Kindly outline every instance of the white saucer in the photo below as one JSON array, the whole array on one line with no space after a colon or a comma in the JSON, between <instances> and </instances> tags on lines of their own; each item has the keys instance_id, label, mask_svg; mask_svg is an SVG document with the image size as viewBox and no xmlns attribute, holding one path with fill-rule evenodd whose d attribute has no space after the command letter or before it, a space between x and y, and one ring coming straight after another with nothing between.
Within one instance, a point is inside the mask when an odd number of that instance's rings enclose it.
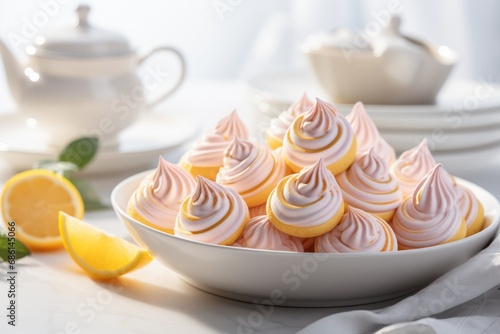
<instances>
[{"instance_id":1,"label":"white saucer","mask_svg":"<svg viewBox=\"0 0 500 334\"><path fill-rule=\"evenodd\" d=\"M100 148L95 158L85 169L84 174L95 174L139 169L151 167L157 160L158 156L181 145L193 137L198 127L187 117L180 114L174 114L159 112L150 112L143 115L136 123L125 130L119 135L118 145ZM9 166L15 170L22 170L31 168L34 162L44 159L55 159L60 150L45 144L45 134L27 125L24 117L16 113L0 114L0 158L6 161Z\"/></svg>"},{"instance_id":2,"label":"white saucer","mask_svg":"<svg viewBox=\"0 0 500 334\"><path fill-rule=\"evenodd\" d=\"M423 105L365 105L372 118L380 129L426 129L438 127L444 129L456 130L487 126L494 124L500 125L500 95L500 86L492 83L468 80L449 80L438 95L435 104ZM246 83L248 95L253 106L264 116L271 116L285 109L305 91L311 97L319 97L328 101L329 97L307 73L295 71L262 74L248 79ZM348 113L352 108L352 104L339 104L332 101L341 113Z\"/></svg>"}]
</instances>

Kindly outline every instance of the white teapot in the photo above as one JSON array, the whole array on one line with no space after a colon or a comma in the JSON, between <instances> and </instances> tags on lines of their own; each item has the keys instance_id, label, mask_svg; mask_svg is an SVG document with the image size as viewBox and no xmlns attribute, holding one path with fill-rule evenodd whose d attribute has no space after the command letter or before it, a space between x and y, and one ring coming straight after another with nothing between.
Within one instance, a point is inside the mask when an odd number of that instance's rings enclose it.
<instances>
[{"instance_id":1,"label":"white teapot","mask_svg":"<svg viewBox=\"0 0 500 334\"><path fill-rule=\"evenodd\" d=\"M34 44L26 47L27 61L24 65L19 62L0 39L0 53L2 57L9 88L14 99L17 103L19 112L25 116L31 126L36 126L47 133L49 145L60 147L65 145L71 140L81 136L94 136L99 138L104 146L116 144L118 133L133 123L142 111L164 99L179 87L184 78L185 66L184 59L177 49L167 46L159 47L144 55L139 56L124 36L91 26L87 20L90 7L81 5L77 9L79 21L77 26L58 30L52 34L37 37ZM145 76L141 82L135 70L150 56L159 52L168 52L178 58L180 68L178 77L169 89L153 100L149 99L145 91L159 85L158 78L153 75Z\"/></svg>"}]
</instances>

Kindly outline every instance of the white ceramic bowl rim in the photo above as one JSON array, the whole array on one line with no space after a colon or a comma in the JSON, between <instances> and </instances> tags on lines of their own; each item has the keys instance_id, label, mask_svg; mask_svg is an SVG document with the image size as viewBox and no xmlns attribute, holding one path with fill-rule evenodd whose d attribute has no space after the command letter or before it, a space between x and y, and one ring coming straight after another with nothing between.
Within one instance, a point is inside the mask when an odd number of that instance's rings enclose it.
<instances>
[{"instance_id":1,"label":"white ceramic bowl rim","mask_svg":"<svg viewBox=\"0 0 500 334\"><path fill-rule=\"evenodd\" d=\"M112 194L112 203L116 213L135 241L152 252L160 263L178 274L181 279L194 286L208 292L224 297L252 303L267 303L273 291L280 291L285 298L283 306L316 307L358 305L389 299L415 291L466 261L479 252L494 236L500 221L500 203L490 194L478 186L458 180L462 184L470 186L472 190L483 202L490 226L475 235L465 239L443 245L420 249L387 253L358 253L354 254L304 253L251 249L216 245L188 240L155 230L129 217L125 212L129 199L144 176L152 171L147 171L127 179L115 187ZM299 279L293 272L297 269L309 273Z\"/></svg>"}]
</instances>

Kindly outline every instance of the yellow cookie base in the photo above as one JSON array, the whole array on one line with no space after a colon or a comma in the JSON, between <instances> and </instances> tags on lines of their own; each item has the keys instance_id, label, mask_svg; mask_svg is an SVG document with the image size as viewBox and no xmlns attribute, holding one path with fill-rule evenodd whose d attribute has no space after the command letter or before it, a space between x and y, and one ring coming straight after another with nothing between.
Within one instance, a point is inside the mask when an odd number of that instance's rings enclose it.
<instances>
[{"instance_id":1,"label":"yellow cookie base","mask_svg":"<svg viewBox=\"0 0 500 334\"><path fill-rule=\"evenodd\" d=\"M304 227L293 225L286 224L276 217L272 210L270 206L270 201L268 201L266 210L269 219L276 228L285 233L294 236L304 238L309 238L318 236L326 233L330 231L336 227L339 223L344 213L344 202L342 201L341 205L338 211L326 222L320 225L309 227Z\"/></svg>"},{"instance_id":2,"label":"yellow cookie base","mask_svg":"<svg viewBox=\"0 0 500 334\"><path fill-rule=\"evenodd\" d=\"M219 173L220 166L195 166L185 160L182 157L178 164L179 166L185 170L191 175L192 175L194 179L197 176L202 176L210 180L215 182L218 171Z\"/></svg>"},{"instance_id":3,"label":"yellow cookie base","mask_svg":"<svg viewBox=\"0 0 500 334\"><path fill-rule=\"evenodd\" d=\"M449 239L442 243L447 243L455 241L462 239L466 237L467 229L466 224L464 219L463 218L459 229L456 234Z\"/></svg>"},{"instance_id":4,"label":"yellow cookie base","mask_svg":"<svg viewBox=\"0 0 500 334\"><path fill-rule=\"evenodd\" d=\"M478 211L476 216L472 223L471 223L467 229L467 232L466 237L470 236L482 230L484 222L484 209L481 203L479 201L478 203Z\"/></svg>"},{"instance_id":5,"label":"yellow cookie base","mask_svg":"<svg viewBox=\"0 0 500 334\"><path fill-rule=\"evenodd\" d=\"M236 231L227 239L222 242L218 243L221 245L224 245L228 246L233 244L242 234L246 225L250 219L249 213L247 213L244 221Z\"/></svg>"},{"instance_id":6,"label":"yellow cookie base","mask_svg":"<svg viewBox=\"0 0 500 334\"><path fill-rule=\"evenodd\" d=\"M246 197L243 193L241 195L249 208L255 207L266 203L268 198L270 194L273 190L276 187L277 183L273 184L271 184L266 188L265 188L260 191L255 195L250 197ZM273 176L272 174L271 177ZM276 180L279 181L281 180Z\"/></svg>"},{"instance_id":7,"label":"yellow cookie base","mask_svg":"<svg viewBox=\"0 0 500 334\"><path fill-rule=\"evenodd\" d=\"M282 140L271 135L267 133L266 134L266 141L269 147L274 150L282 146L283 141Z\"/></svg>"},{"instance_id":8,"label":"yellow cookie base","mask_svg":"<svg viewBox=\"0 0 500 334\"><path fill-rule=\"evenodd\" d=\"M335 162L327 166L327 169L331 171L333 175L337 175L344 171L348 169L348 168L354 161L356 157L357 144L355 138L353 138L351 146L347 152L342 158ZM283 157L286 163L291 169L294 173L298 173L302 168L307 166L300 166L293 163L284 155Z\"/></svg>"},{"instance_id":9,"label":"yellow cookie base","mask_svg":"<svg viewBox=\"0 0 500 334\"><path fill-rule=\"evenodd\" d=\"M169 234L174 234L174 230L165 228L159 226L154 224L143 217L138 213L134 206L129 203L126 210L128 215L135 219L143 224L153 228L157 230L159 230Z\"/></svg>"}]
</instances>

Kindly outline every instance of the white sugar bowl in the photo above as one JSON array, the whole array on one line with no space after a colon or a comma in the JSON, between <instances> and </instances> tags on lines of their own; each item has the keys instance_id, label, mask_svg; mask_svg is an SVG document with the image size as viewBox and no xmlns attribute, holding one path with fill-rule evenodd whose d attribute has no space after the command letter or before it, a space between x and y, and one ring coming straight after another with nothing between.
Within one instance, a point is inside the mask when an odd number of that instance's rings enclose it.
<instances>
[{"instance_id":1,"label":"white sugar bowl","mask_svg":"<svg viewBox=\"0 0 500 334\"><path fill-rule=\"evenodd\" d=\"M362 101L367 104L429 104L433 103L437 94L448 77L457 60L457 54L446 46L435 46L404 35L399 32L400 21L399 17L392 17L386 27L380 27L380 33L371 36L345 28L340 28L330 32L321 32L309 36L301 47L302 52L308 59L314 75L319 83L335 102L348 104Z\"/></svg>"}]
</instances>

